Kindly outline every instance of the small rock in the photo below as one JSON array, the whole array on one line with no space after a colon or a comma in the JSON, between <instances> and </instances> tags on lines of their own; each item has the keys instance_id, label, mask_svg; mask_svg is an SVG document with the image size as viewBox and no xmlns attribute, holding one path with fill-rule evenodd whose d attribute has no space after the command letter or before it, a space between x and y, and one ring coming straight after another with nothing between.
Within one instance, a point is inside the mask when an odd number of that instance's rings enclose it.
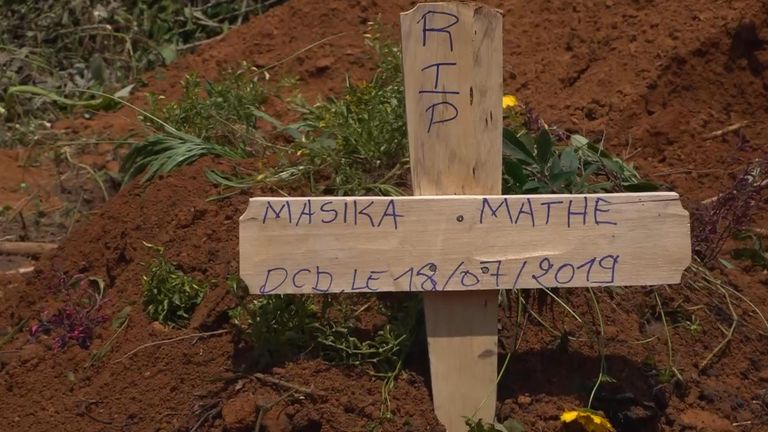
<instances>
[{"instance_id":1,"label":"small rock","mask_svg":"<svg viewBox=\"0 0 768 432\"><path fill-rule=\"evenodd\" d=\"M259 403L257 397L250 393L242 393L224 403L221 413L227 430L243 430L253 424L256 420L259 409Z\"/></svg>"},{"instance_id":2,"label":"small rock","mask_svg":"<svg viewBox=\"0 0 768 432\"><path fill-rule=\"evenodd\" d=\"M155 321L150 324L150 326L153 332L160 333L166 333L169 329L157 321Z\"/></svg>"},{"instance_id":3,"label":"small rock","mask_svg":"<svg viewBox=\"0 0 768 432\"><path fill-rule=\"evenodd\" d=\"M700 400L704 402L712 403L716 401L717 399L716 393L710 390L702 390L699 396L699 400Z\"/></svg>"},{"instance_id":4,"label":"small rock","mask_svg":"<svg viewBox=\"0 0 768 432\"><path fill-rule=\"evenodd\" d=\"M517 399L517 403L520 405L527 405L531 404L532 400L532 398L528 395L519 395Z\"/></svg>"},{"instance_id":5,"label":"small rock","mask_svg":"<svg viewBox=\"0 0 768 432\"><path fill-rule=\"evenodd\" d=\"M314 73L322 73L330 69L330 68L334 62L334 58L330 57L324 57L319 59L315 62L314 69Z\"/></svg>"}]
</instances>

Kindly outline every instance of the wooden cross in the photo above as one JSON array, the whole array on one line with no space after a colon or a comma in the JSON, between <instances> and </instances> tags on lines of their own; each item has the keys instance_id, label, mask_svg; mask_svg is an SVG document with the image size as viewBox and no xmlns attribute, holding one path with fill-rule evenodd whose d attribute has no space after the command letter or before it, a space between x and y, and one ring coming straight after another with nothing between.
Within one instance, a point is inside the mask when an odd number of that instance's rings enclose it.
<instances>
[{"instance_id":1,"label":"wooden cross","mask_svg":"<svg viewBox=\"0 0 768 432\"><path fill-rule=\"evenodd\" d=\"M690 220L676 193L632 193L577 195L501 196L502 128L502 20L500 11L473 3L424 3L401 15L408 134L414 197L367 197L253 198L240 221L240 273L252 294L324 294L346 292L405 291L423 293L430 361L433 402L436 414L450 432L465 431L465 416L493 422L496 405L498 289L676 284L690 261Z\"/></svg>"}]
</instances>

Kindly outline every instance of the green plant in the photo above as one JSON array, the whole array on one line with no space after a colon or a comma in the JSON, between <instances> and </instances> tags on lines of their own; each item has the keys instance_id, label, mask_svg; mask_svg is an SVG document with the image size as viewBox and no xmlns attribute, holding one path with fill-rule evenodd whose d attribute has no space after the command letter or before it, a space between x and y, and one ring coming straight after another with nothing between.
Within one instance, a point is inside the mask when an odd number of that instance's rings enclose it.
<instances>
[{"instance_id":1,"label":"green plant","mask_svg":"<svg viewBox=\"0 0 768 432\"><path fill-rule=\"evenodd\" d=\"M739 232L734 236L736 240L744 241L748 241L752 244L749 246L743 246L732 250L731 255L736 259L750 261L752 265L768 269L768 251L765 249L762 236L758 233L753 231L746 230Z\"/></svg>"},{"instance_id":2,"label":"green plant","mask_svg":"<svg viewBox=\"0 0 768 432\"><path fill-rule=\"evenodd\" d=\"M317 309L312 302L311 297L300 295L275 295L258 297L252 300L247 300L229 311L231 322L240 329L242 337L251 343L257 368L263 368L289 359L311 348L314 342L319 318Z\"/></svg>"},{"instance_id":3,"label":"green plant","mask_svg":"<svg viewBox=\"0 0 768 432\"><path fill-rule=\"evenodd\" d=\"M675 380L684 381L682 376L677 369L675 365L673 350L673 346L669 328L664 310L661 299L656 289L654 290L654 294L665 333L667 342L667 366L659 373L659 381L663 384L669 383Z\"/></svg>"},{"instance_id":4,"label":"green plant","mask_svg":"<svg viewBox=\"0 0 768 432\"><path fill-rule=\"evenodd\" d=\"M206 155L236 160L263 153L269 144L256 129L257 119L270 119L260 108L267 96L267 89L262 83L255 79L246 65L242 65L239 69L231 70L223 74L222 79L216 83L206 81L204 89L196 75L187 76L184 81L184 94L180 100L161 107L156 96L150 96L150 111L144 111L129 105L140 112L145 123L156 132L132 147L122 161L120 169L124 185L143 172L142 181L147 181L158 175L188 164Z\"/></svg>"},{"instance_id":5,"label":"green plant","mask_svg":"<svg viewBox=\"0 0 768 432\"><path fill-rule=\"evenodd\" d=\"M145 245L156 250L158 255L147 265L147 273L142 277L143 287L143 307L149 318L162 324L177 327L185 326L196 306L201 302L207 291L206 284L182 272L171 262L165 256L162 248L144 243Z\"/></svg>"},{"instance_id":6,"label":"green plant","mask_svg":"<svg viewBox=\"0 0 768 432\"><path fill-rule=\"evenodd\" d=\"M528 110L522 120L528 126L522 127L518 124L509 125L503 129L503 194L589 193L612 192L643 192L659 190L659 186L650 182L642 181L637 172L629 165L603 148L580 135L570 135L542 123Z\"/></svg>"},{"instance_id":7,"label":"green plant","mask_svg":"<svg viewBox=\"0 0 768 432\"><path fill-rule=\"evenodd\" d=\"M418 298L411 298L382 307L379 312L387 318L386 324L362 335L359 329L358 317L371 303L356 308L346 297L329 298L324 297L320 306L316 304L317 297L302 295L274 295L249 297L244 283L236 276L231 276L228 282L231 292L237 301L237 306L229 310L230 321L239 329L241 337L248 341L253 350L254 363L257 368L264 368L289 359L303 353L314 353L329 363L365 367L372 375L382 378L382 417L389 416L389 393L394 385L394 380L401 371L405 357L414 338L421 304Z\"/></svg>"},{"instance_id":8,"label":"green plant","mask_svg":"<svg viewBox=\"0 0 768 432\"><path fill-rule=\"evenodd\" d=\"M14 339L14 337L22 331L28 320L29 319L21 319L19 323L0 339L0 348Z\"/></svg>"},{"instance_id":9,"label":"green plant","mask_svg":"<svg viewBox=\"0 0 768 432\"><path fill-rule=\"evenodd\" d=\"M129 314L131 310L131 306L126 306L113 318L112 323L113 334L101 348L92 352L85 366L87 368L100 364L103 359L111 350L116 337L124 330L128 323L129 319Z\"/></svg>"},{"instance_id":10,"label":"green plant","mask_svg":"<svg viewBox=\"0 0 768 432\"><path fill-rule=\"evenodd\" d=\"M402 195L403 175L407 169L407 135L400 51L395 45L382 39L378 29L374 27L366 40L377 56L377 72L370 81L356 84L348 81L346 90L340 98L333 97L312 106L299 102L298 107L302 115L300 122L292 126L303 135L297 144L307 150L306 163L313 168L309 173L310 182L318 193L341 195L377 194L382 195ZM321 179L329 176L329 182L320 185Z\"/></svg>"},{"instance_id":11,"label":"green plant","mask_svg":"<svg viewBox=\"0 0 768 432\"><path fill-rule=\"evenodd\" d=\"M318 340L321 356L327 361L338 364L364 366L375 376L383 378L381 416L385 418L391 416L389 394L394 386L395 380L402 370L404 360L415 337L415 330L420 318L421 303L418 298L411 297L404 300L381 306L380 313L387 318L386 324L377 329L370 338L362 339L355 335L356 326L355 317L367 308L368 304L353 311L342 302L325 300L323 318L318 328ZM329 312L333 306L340 316L334 320Z\"/></svg>"},{"instance_id":12,"label":"green plant","mask_svg":"<svg viewBox=\"0 0 768 432\"><path fill-rule=\"evenodd\" d=\"M13 86L25 85L53 93L62 93L61 97L76 102L79 95L69 91L79 88L107 91L113 87L136 80L141 72L158 65L171 63L180 52L190 49L209 39L221 35L254 13L261 13L281 0L246 0L239 2L196 0L175 1L123 0L77 0L66 2L54 0L5 2L3 6L4 19L0 21L0 86L0 100L5 99L4 89ZM29 117L49 119L58 111L50 103L37 98L29 98L21 105L6 106L6 110L14 116L14 121Z\"/></svg>"},{"instance_id":13,"label":"green plant","mask_svg":"<svg viewBox=\"0 0 768 432\"><path fill-rule=\"evenodd\" d=\"M152 118L156 118L178 130L196 137L203 141L227 147L238 147L245 148L256 143L263 143L263 138L257 133L256 122L266 116L261 110L261 106L266 100L270 91L265 82L259 79L255 69L242 62L238 67L225 70L217 81L202 80L194 73L187 75L182 82L184 91L179 99L165 104L161 104L161 96L149 95L150 106L149 113L153 116L144 118L145 123L156 130L163 130L163 125Z\"/></svg>"},{"instance_id":14,"label":"green plant","mask_svg":"<svg viewBox=\"0 0 768 432\"><path fill-rule=\"evenodd\" d=\"M191 163L200 158L207 155L217 156L232 159L241 159L245 157L245 153L241 150L207 143L195 137L173 129L166 131L167 133L153 135L131 148L121 163L120 171L123 178L123 185L127 184L134 178L143 173L141 181L145 182L159 175Z\"/></svg>"},{"instance_id":15,"label":"green plant","mask_svg":"<svg viewBox=\"0 0 768 432\"><path fill-rule=\"evenodd\" d=\"M525 428L517 421L513 419L509 419L501 423L496 422L492 423L486 423L481 420L471 418L467 418L465 422L469 432L524 432Z\"/></svg>"}]
</instances>

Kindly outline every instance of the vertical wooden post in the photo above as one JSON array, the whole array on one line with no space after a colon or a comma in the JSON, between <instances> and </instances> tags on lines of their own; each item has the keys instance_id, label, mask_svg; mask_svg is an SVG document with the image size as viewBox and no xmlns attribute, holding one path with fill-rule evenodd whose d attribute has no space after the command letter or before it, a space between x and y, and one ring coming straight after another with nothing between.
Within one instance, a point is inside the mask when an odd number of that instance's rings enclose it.
<instances>
[{"instance_id":1,"label":"vertical wooden post","mask_svg":"<svg viewBox=\"0 0 768 432\"><path fill-rule=\"evenodd\" d=\"M424 3L401 15L403 54L408 132L413 185L415 195L492 194L501 194L502 82L502 20L500 11L472 3ZM427 293L424 297L433 397L436 415L450 432L465 431L465 416L493 421L496 401L497 347L497 290Z\"/></svg>"}]
</instances>

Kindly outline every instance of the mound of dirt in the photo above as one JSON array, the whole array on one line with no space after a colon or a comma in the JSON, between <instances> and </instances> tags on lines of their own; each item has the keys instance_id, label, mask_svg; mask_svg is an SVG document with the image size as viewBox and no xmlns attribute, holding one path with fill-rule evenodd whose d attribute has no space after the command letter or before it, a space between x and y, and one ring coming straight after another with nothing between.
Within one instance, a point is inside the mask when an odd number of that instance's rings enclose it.
<instances>
[{"instance_id":1,"label":"mound of dirt","mask_svg":"<svg viewBox=\"0 0 768 432\"><path fill-rule=\"evenodd\" d=\"M131 305L127 324L102 362L87 369L90 352L73 347L59 353L23 334L2 347L0 369L4 408L0 413L0 422L11 430L46 431L66 426L67 430L253 430L259 410L288 393L285 382L305 388L266 412L261 430L331 431L376 430L382 381L359 369L335 367L314 359L297 359L265 373L267 378L237 374L238 341L225 332L150 346L121 359L140 345L190 334L225 329L226 309L233 304L225 284L228 275L237 272L237 224L249 197L268 191L250 191L218 201L206 200L219 192L204 178L205 169L232 169L219 161L205 159L145 185L132 184L74 228L59 249L43 257L30 278L0 278L0 330L37 316L57 304L48 289L59 274L86 274L102 278L108 287L104 313L111 316ZM592 136L606 132L606 146L636 163L643 174L670 183L689 203L717 195L747 161L767 154L768 124L766 46L768 42L768 7L762 0L650 2L579 1L521 2L490 2L505 11L505 86L549 121ZM658 373L667 363L667 337L659 323L655 297L647 289L603 290L597 294L605 307L607 372L614 382L604 384L594 406L605 411L622 431L688 431L709 423L756 431L768 429L768 348L757 317L742 301L735 306L743 320L727 347L706 370L698 371L701 361L718 346L731 322L725 298L716 292L670 290L663 294L665 304L701 305L698 309L681 311L671 331L675 365L684 378L659 385ZM352 2L291 0L187 55L169 67L147 74L143 91L178 97L182 75L194 70L212 80L226 65L244 60L260 67L284 61L271 71L273 76L298 75L305 96L328 95L340 90L348 73L354 80L369 77L373 66L362 40L368 22L379 17L397 33L398 14L413 2L362 0ZM542 324L575 330L583 326L562 310L550 305L539 311L543 322L527 322L518 347L511 316L500 310L502 348L516 347L499 389L499 415L516 418L530 430L557 430L561 411L583 405L601 365L592 339L560 340ZM141 277L152 252L143 242L164 246L168 257L185 272L217 282L193 317L190 330L168 330L151 323L141 309ZM381 431L424 431L441 429L432 411L423 357L413 358L391 394L393 420L381 422ZM86 136L107 135L118 137L138 128L134 113L126 109L89 120L64 120L55 127ZM757 268L742 267L723 274L758 307L768 307L767 276ZM583 290L564 293L581 317L589 317L589 297ZM107 323L96 330L92 351L103 347L115 332ZM707 140L708 134L747 120L740 130ZM337 37L290 57L315 42L342 33ZM768 217L764 211L755 226L767 226ZM245 167L258 168L261 161L245 161ZM136 93L131 100L141 105L144 96Z\"/></svg>"}]
</instances>

